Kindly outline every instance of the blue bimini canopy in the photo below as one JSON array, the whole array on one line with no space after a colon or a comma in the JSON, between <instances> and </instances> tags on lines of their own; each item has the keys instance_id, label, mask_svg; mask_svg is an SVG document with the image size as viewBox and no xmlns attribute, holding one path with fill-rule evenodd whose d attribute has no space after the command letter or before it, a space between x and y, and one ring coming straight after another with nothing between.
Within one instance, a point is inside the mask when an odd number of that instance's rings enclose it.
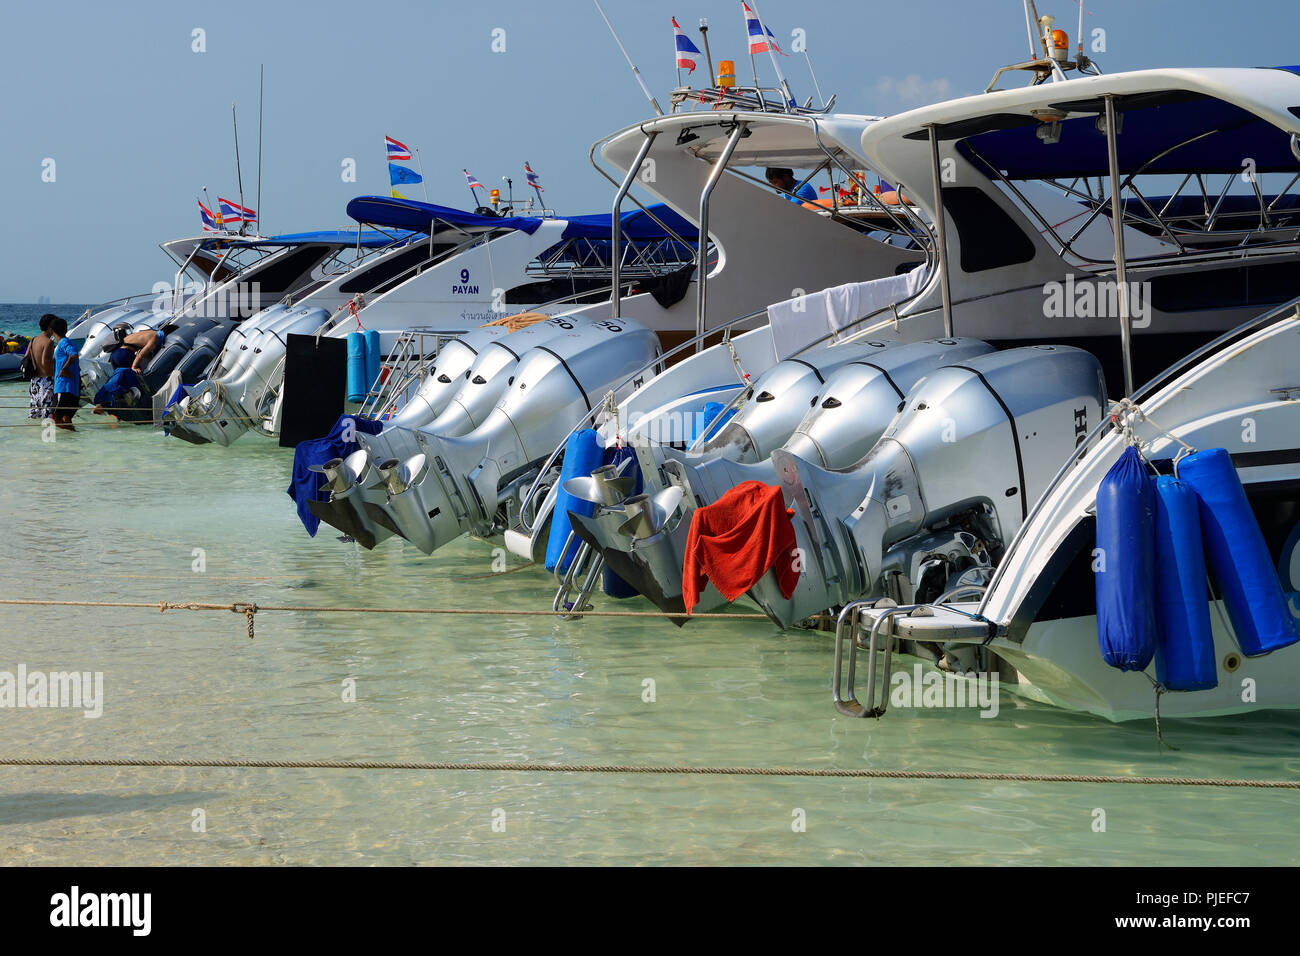
<instances>
[{"instance_id":1,"label":"blue bimini canopy","mask_svg":"<svg viewBox=\"0 0 1300 956\"><path fill-rule=\"evenodd\" d=\"M1173 90L1116 96L1116 109L1122 118L1117 141L1120 173L1171 174L1241 172L1244 157L1253 157L1257 172L1297 172L1300 166L1290 148L1290 134L1245 109L1201 93ZM1058 142L1045 142L1037 136L1038 121L1019 114L997 114L981 117L978 125L953 122L939 132L942 138L963 140L957 148L978 167L991 175L997 169L1010 179L1058 179L1104 175L1108 172L1107 138L1096 124L1105 107L1100 99L1053 102L1051 108L1065 112ZM907 136L918 138L928 134L923 131Z\"/></svg>"},{"instance_id":2,"label":"blue bimini canopy","mask_svg":"<svg viewBox=\"0 0 1300 956\"><path fill-rule=\"evenodd\" d=\"M624 239L631 241L650 241L673 238L691 241L698 235L696 226L663 203L650 205L646 210L636 208L623 213L620 217L621 229ZM563 239L582 238L597 240L611 240L611 214L605 213L571 217L562 235Z\"/></svg>"},{"instance_id":3,"label":"blue bimini canopy","mask_svg":"<svg viewBox=\"0 0 1300 956\"><path fill-rule=\"evenodd\" d=\"M468 231L517 230L532 234L540 227L542 219L533 217L501 217L478 214L443 206L406 199L400 199L378 196L361 196L349 201L346 214L359 222L429 234L436 229L452 227Z\"/></svg>"}]
</instances>

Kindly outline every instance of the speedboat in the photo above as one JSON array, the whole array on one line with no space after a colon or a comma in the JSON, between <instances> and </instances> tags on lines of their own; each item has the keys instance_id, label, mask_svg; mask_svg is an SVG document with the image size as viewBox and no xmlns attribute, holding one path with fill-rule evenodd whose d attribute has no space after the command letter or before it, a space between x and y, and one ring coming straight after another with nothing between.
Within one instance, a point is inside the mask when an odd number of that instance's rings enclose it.
<instances>
[{"instance_id":1,"label":"speedboat","mask_svg":"<svg viewBox=\"0 0 1300 956\"><path fill-rule=\"evenodd\" d=\"M219 233L163 243L162 247L179 265L173 285L161 284L151 293L114 301L84 317L69 334L81 342L82 396L92 396L114 374L107 357L125 335L146 330L164 331L165 339L139 375L142 397L135 409L120 409L123 420L153 422L177 385L196 383L234 331L270 304L307 291L360 246L369 249L403 242L403 237L342 231L331 231L276 237L247 236Z\"/></svg>"},{"instance_id":2,"label":"speedboat","mask_svg":"<svg viewBox=\"0 0 1300 956\"><path fill-rule=\"evenodd\" d=\"M846 606L837 635L835 704L852 716L883 715L891 699L890 662L882 659L888 642L895 639L937 646L974 669L999 671L1008 687L1032 699L1118 721L1158 716L1195 717L1300 707L1300 639L1294 630L1300 613L1300 396L1293 357L1300 330L1299 298L1228 333L1148 382L1081 439L1007 544L994 572L981 586L914 599L852 602ZM1099 580L1108 570L1099 561L1100 486L1124 453L1132 447L1157 471L1189 482L1197 454L1218 449L1227 466L1227 484L1241 482L1244 516L1229 538L1213 541L1217 507L1199 508L1200 534L1178 556L1156 554L1166 565L1191 557L1196 566L1187 596L1171 603L1186 624L1160 630L1156 656L1123 669L1108 663L1099 636ZM846 649L851 673L859 642L868 648L866 674L884 664L879 693L872 686L859 701L852 676L843 680ZM1249 600L1234 592L1238 565L1249 564L1253 536L1262 558L1249 580ZM1136 603L1156 597L1149 588L1133 591ZM1213 573L1215 591L1206 597L1206 564ZM1260 630L1272 631L1273 641L1260 643ZM1123 569L1111 553L1112 573Z\"/></svg>"},{"instance_id":3,"label":"speedboat","mask_svg":"<svg viewBox=\"0 0 1300 956\"><path fill-rule=\"evenodd\" d=\"M1300 77L1286 69L1148 70L1071 79L955 100L881 120L862 131L864 157L917 203L929 228L933 267L919 284L876 293L885 280L825 290L823 302L804 296L768 307L768 326L736 337L732 350L748 339L751 353L794 360L829 341L974 339L1000 351L936 369L912 388L854 404L850 412L878 442L860 462L832 464L823 447L805 440L773 453L765 474L777 476L793 515L802 567L798 587L788 595L770 572L748 589L750 597L782 627L853 600L882 595L907 601L984 581L1073 444L1097 424L1107 398L1131 394L1134 375L1148 376L1294 293L1300 198L1288 193L1300 164L1300 121L1290 107L1300 98ZM680 612L685 540L693 512L722 498L748 472L738 464L684 462L655 437L688 392L685 362L636 392L613 415L588 417L608 445L636 418L648 439L634 443L644 490L631 502L612 501L605 488L591 488L595 517L574 519L587 545L665 611ZM728 364L727 350L714 348L692 359ZM1181 176L1178 189L1159 196L1150 184ZM630 504L648 512L640 522L615 519ZM1243 183L1241 155L1254 159L1252 179ZM1263 186L1266 175L1287 183L1274 193ZM820 387L816 399L839 398Z\"/></svg>"}]
</instances>

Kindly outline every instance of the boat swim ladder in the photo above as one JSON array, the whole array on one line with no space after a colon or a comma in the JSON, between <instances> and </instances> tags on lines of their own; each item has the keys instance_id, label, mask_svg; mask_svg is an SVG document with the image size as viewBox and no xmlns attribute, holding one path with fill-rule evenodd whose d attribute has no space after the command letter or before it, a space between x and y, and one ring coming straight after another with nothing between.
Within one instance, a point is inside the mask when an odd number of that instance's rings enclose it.
<instances>
[{"instance_id":1,"label":"boat swim ladder","mask_svg":"<svg viewBox=\"0 0 1300 956\"><path fill-rule=\"evenodd\" d=\"M882 626L895 614L906 613L916 610L918 606L898 606L889 598L852 602L844 607L837 619L835 638L833 681L833 698L836 711L851 717L882 717L887 707L893 644L892 628L886 627L882 636ZM868 638L866 704L859 702L854 693L858 646L858 633L861 613L865 608L887 608L873 623ZM883 637L883 673L878 705L875 700L876 666L879 649L878 640ZM846 683L842 685L844 646L846 638L850 641Z\"/></svg>"},{"instance_id":2,"label":"boat swim ladder","mask_svg":"<svg viewBox=\"0 0 1300 956\"><path fill-rule=\"evenodd\" d=\"M572 620L582 612L594 608L588 602L604 569L605 562L601 553L582 540L567 570L562 571L563 561L556 565L555 576L559 585L553 603L553 611L563 620ZM577 538L576 533L570 530L561 555L566 555ZM575 584L581 578L581 585Z\"/></svg>"},{"instance_id":3,"label":"boat swim ladder","mask_svg":"<svg viewBox=\"0 0 1300 956\"><path fill-rule=\"evenodd\" d=\"M412 328L401 332L386 363L382 364L378 375L371 385L358 413L359 417L378 419L397 412L413 390L418 390L428 376L442 348L447 342L465 334L464 330L452 331L423 328Z\"/></svg>"},{"instance_id":4,"label":"boat swim ladder","mask_svg":"<svg viewBox=\"0 0 1300 956\"><path fill-rule=\"evenodd\" d=\"M965 585L950 590L931 603L899 605L888 597L852 602L846 605L837 618L833 670L833 700L836 710L845 715L859 718L884 716L888 705L893 650L896 637L892 622L895 617L933 617L937 608L942 608L962 595L982 596L986 588L982 585ZM857 652L862 645L860 632L864 626L861 621L862 613L868 610L881 612L874 615L866 640L867 683L864 704L855 697ZM875 693L877 664L883 652L879 694ZM844 646L846 639L849 643L847 675L843 672ZM975 616L959 612L965 617L976 620Z\"/></svg>"}]
</instances>

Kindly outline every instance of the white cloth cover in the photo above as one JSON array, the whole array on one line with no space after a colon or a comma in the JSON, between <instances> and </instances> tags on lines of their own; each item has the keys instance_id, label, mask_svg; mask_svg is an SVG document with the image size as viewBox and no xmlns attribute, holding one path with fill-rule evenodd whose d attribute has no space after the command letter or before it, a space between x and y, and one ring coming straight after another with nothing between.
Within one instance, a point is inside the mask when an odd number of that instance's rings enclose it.
<instances>
[{"instance_id":1,"label":"white cloth cover","mask_svg":"<svg viewBox=\"0 0 1300 956\"><path fill-rule=\"evenodd\" d=\"M923 264L904 274L837 286L769 305L767 309L777 358L782 361L830 333L836 333L865 316L894 304L899 304L913 297L924 285L927 267ZM822 344L835 341L834 336Z\"/></svg>"}]
</instances>

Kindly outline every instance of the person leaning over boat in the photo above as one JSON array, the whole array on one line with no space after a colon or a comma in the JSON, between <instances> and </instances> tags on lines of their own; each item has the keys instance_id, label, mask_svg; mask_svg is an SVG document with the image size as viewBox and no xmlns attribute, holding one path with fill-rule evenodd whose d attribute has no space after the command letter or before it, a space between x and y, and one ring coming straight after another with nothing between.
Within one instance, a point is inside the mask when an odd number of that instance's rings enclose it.
<instances>
[{"instance_id":1,"label":"person leaning over boat","mask_svg":"<svg viewBox=\"0 0 1300 956\"><path fill-rule=\"evenodd\" d=\"M32 339L28 346L28 355L34 371L29 387L30 405L28 418L39 420L43 419L51 414L53 403L54 387L54 354L55 345L48 331L51 323L56 317L51 314L44 314L39 321L40 333Z\"/></svg>"},{"instance_id":2,"label":"person leaning over boat","mask_svg":"<svg viewBox=\"0 0 1300 956\"><path fill-rule=\"evenodd\" d=\"M791 168L777 167L770 167L765 170L765 177L770 185L783 191L782 195L789 201L798 204L817 201L818 193L811 183L806 183L797 189L798 182L795 178Z\"/></svg>"},{"instance_id":3,"label":"person leaning over boat","mask_svg":"<svg viewBox=\"0 0 1300 956\"><path fill-rule=\"evenodd\" d=\"M169 324L158 330L146 329L126 335L121 341L122 345L137 350L131 368L138 373L144 371L151 356L163 343L167 335L176 330L178 326L173 324Z\"/></svg>"},{"instance_id":4,"label":"person leaning over boat","mask_svg":"<svg viewBox=\"0 0 1300 956\"><path fill-rule=\"evenodd\" d=\"M76 431L71 423L79 405L80 381L79 352L74 342L67 338L67 323L63 318L54 317L47 328L51 337L56 344L53 357L54 375L53 420L60 429Z\"/></svg>"}]
</instances>

